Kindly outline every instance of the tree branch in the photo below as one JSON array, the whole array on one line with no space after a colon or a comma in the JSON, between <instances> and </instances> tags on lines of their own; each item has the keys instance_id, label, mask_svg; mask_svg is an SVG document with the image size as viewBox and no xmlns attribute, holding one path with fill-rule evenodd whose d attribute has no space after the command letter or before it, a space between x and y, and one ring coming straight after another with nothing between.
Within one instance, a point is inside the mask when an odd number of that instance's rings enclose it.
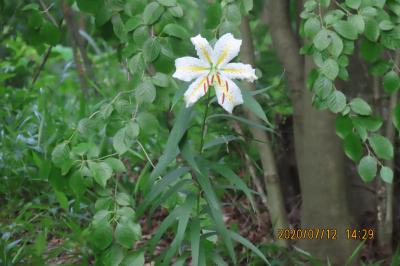
<instances>
[{"instance_id":1,"label":"tree branch","mask_svg":"<svg viewBox=\"0 0 400 266\"><path fill-rule=\"evenodd\" d=\"M45 54L44 55L40 65L39 66L35 72L34 76L32 80L31 86L35 86L34 85L39 77L39 76L45 65L51 53L53 47L52 45L48 47ZM63 18L58 24L56 21L54 17L49 11L50 7L46 7L45 3L41 0L40 1L40 3L48 19L49 19L59 30L63 22Z\"/></svg>"},{"instance_id":2,"label":"tree branch","mask_svg":"<svg viewBox=\"0 0 400 266\"><path fill-rule=\"evenodd\" d=\"M86 79L85 71L81 61L80 58L78 48L79 50L79 35L78 31L73 15L71 8L66 4L64 0L61 0L62 10L63 10L64 18L66 22L71 39L71 42L73 50L73 56L74 60L77 70L81 88L85 97L88 97L88 85Z\"/></svg>"},{"instance_id":3,"label":"tree branch","mask_svg":"<svg viewBox=\"0 0 400 266\"><path fill-rule=\"evenodd\" d=\"M55 27L59 27L59 26L56 20L53 15L49 12L49 10L53 4L48 7L46 5L43 1L44 0L41 0L39 1L41 5L44 10L43 11L48 19Z\"/></svg>"},{"instance_id":4,"label":"tree branch","mask_svg":"<svg viewBox=\"0 0 400 266\"><path fill-rule=\"evenodd\" d=\"M53 47L54 46L49 46L44 55L40 65L39 66L35 72L34 76L32 80L31 86L33 87L37 80L46 63L48 59L50 54Z\"/></svg>"}]
</instances>

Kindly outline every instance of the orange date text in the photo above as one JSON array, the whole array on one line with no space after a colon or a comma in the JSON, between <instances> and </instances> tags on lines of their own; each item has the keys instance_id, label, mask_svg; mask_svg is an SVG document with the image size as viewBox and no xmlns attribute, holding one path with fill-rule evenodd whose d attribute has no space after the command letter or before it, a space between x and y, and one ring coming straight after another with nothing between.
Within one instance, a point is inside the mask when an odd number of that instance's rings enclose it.
<instances>
[{"instance_id":1,"label":"orange date text","mask_svg":"<svg viewBox=\"0 0 400 266\"><path fill-rule=\"evenodd\" d=\"M329 240L336 240L337 238L337 229L331 228L296 228L291 229L287 228L288 229L277 229L277 234L276 238L279 240L324 240L322 239Z\"/></svg>"}]
</instances>

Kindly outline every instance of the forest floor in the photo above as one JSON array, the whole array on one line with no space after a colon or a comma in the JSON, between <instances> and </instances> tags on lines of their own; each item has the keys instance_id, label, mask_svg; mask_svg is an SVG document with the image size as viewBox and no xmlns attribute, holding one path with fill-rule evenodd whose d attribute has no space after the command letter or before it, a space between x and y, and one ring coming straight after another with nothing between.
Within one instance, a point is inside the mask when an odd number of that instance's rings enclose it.
<instances>
[{"instance_id":1,"label":"forest floor","mask_svg":"<svg viewBox=\"0 0 400 266\"><path fill-rule=\"evenodd\" d=\"M267 245L273 243L272 226L270 217L267 209L258 197L255 199L258 213L253 210L249 201L244 195L239 195L236 193L226 193L222 200L223 211L225 223L231 228L235 228L240 234L251 242L259 245ZM142 239L135 244L135 249L142 247L154 234L158 227L167 216L168 212L166 208L159 208L152 217L144 216L140 219L142 230ZM286 199L290 225L294 228L299 228L300 224L300 216L301 200L300 195L295 195ZM75 252L67 249L63 252L58 253L58 255L48 260L49 265L54 265L68 264L77 265L84 258L77 257ZM376 240L367 242L360 255L361 260L365 262L376 261L383 256L376 250ZM154 255L158 255L168 248L173 239L172 233L167 233L157 245ZM51 251L57 249L67 239L51 238L48 241L47 253L51 253ZM246 249L241 246L237 246L236 251L239 254L246 254ZM274 254L270 254L277 258L285 256L286 254L278 252ZM148 262L152 260L148 255L145 260L148 261L145 265L150 266L155 264ZM398 224L400 224L400 217L397 217ZM400 240L399 231L396 234ZM95 263L90 261L89 264Z\"/></svg>"}]
</instances>

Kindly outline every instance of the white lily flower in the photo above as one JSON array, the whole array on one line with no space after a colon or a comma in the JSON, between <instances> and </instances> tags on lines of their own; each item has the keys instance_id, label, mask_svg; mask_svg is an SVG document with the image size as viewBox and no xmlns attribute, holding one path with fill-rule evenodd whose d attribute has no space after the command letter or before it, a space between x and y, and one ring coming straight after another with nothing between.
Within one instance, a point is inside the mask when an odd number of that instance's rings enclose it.
<instances>
[{"instance_id":1,"label":"white lily flower","mask_svg":"<svg viewBox=\"0 0 400 266\"><path fill-rule=\"evenodd\" d=\"M227 112L232 113L233 108L237 105L242 104L243 100L241 92L239 88L231 79L244 79L252 82L257 79L255 72L251 65L239 63L228 63L239 54L240 48L242 41L234 38L231 33L227 33L220 38L216 43L213 49L209 44L207 40L200 35L194 36L191 40L200 58L188 57L177 58L175 62L176 70L172 77L188 82L194 80L189 87L184 96L187 107L192 106L198 99L206 94L210 86L214 85L218 102Z\"/></svg>"}]
</instances>

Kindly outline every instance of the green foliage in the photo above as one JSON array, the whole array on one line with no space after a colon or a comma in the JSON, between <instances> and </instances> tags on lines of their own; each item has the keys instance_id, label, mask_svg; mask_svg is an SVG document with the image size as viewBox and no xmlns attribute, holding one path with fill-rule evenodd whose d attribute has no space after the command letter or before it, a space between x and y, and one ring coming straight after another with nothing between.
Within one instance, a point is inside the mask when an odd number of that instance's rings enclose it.
<instances>
[{"instance_id":1,"label":"green foliage","mask_svg":"<svg viewBox=\"0 0 400 266\"><path fill-rule=\"evenodd\" d=\"M200 1L152 0L147 1L93 0L64 1L75 16L83 22L78 33L82 45L73 38L64 16L65 9L58 0L45 10L40 4L23 1L5 1L1 9L0 78L0 132L1 210L0 265L46 265L64 253L77 260L70 264L123 265L145 265L145 258L159 265L189 265L241 265L245 260L248 265L279 264L284 251L270 244L258 246L242 237L235 225L225 223L225 195L232 193L246 199L254 210L257 203L242 168L237 162L242 160L232 149L240 149L252 155L252 146L243 141L250 127L274 133L274 118L292 113L292 109L276 57L270 50L271 40L266 30L253 15L259 15L259 2L251 0ZM320 109L328 109L337 114L336 130L343 143L346 155L357 163L360 176L369 183L378 173L384 182L393 183L393 171L380 160L391 160L394 155L392 143L378 133L384 120L373 115L373 109L361 98L350 99L334 82L338 79L346 80L350 56L356 51L354 41L361 39L361 55L371 64L370 73L383 77L383 85L387 93L395 93L399 88L398 68L391 58L388 63L384 51L399 49L398 5L375 2L348 0L339 4L341 8L320 14L318 10L334 4L326 0L305 2L303 33L310 43L302 50L314 59L317 70L313 71L308 82L314 95L313 104ZM195 54L189 38L200 33L212 42L223 33L232 32L238 39L242 15L249 15L257 52L258 78L257 89L252 92L240 83L244 101L243 110L262 120L258 123L243 117L240 111L231 116L221 112L212 93L211 100L186 109L182 100L187 85L173 79L174 61L177 57ZM392 123L400 129L400 106L392 113ZM170 245L158 255L154 251L163 238ZM229 126L233 123L245 129L243 137ZM282 262L291 265L296 263L297 255ZM56 249L50 249L52 241L60 241ZM203 117L205 106L211 110L207 117ZM244 251L237 252L240 244L252 254ZM82 59L82 66L75 61L77 57ZM156 223L154 231L148 231Z\"/></svg>"},{"instance_id":2,"label":"green foliage","mask_svg":"<svg viewBox=\"0 0 400 266\"><path fill-rule=\"evenodd\" d=\"M392 70L385 74L383 81L384 88L388 93L392 93L396 91L400 88L400 78L396 72Z\"/></svg>"},{"instance_id":3,"label":"green foliage","mask_svg":"<svg viewBox=\"0 0 400 266\"><path fill-rule=\"evenodd\" d=\"M266 84L275 79L275 85L267 88L262 87L254 94L247 90L243 92L245 110L262 119L262 124L253 123L239 115L231 116L218 114L212 94L211 108L216 117L201 118L205 104L201 103L192 108L184 108L181 97L186 85L172 79L175 58L193 53L189 38L199 31L211 41L228 30L238 38L242 14L250 14L255 4L252 0L215 2L211 4L192 1L161 0L137 1L78 1L65 1L65 8L57 1L45 12L39 4L15 4L17 24L7 25L0 34L8 42L0 46L1 68L0 87L4 109L1 113L2 146L7 154L0 154L0 166L7 177L0 187L11 198L19 198L12 193L27 194L22 187L32 187L32 193L18 207L23 207L18 213L32 229L27 238L18 240L24 245L9 247L11 260L15 263L30 265L43 265L64 251L73 253L77 263L85 264L93 260L96 265L144 265L146 257L159 265L188 264L190 255L194 265L210 265L217 260L219 265L238 264L240 253L236 253L236 245L243 245L262 260L267 263L267 258L257 247L238 234L237 229L225 224L221 201L225 193L244 194L255 209L254 195L235 163L236 157L223 149L227 142L243 139L227 126L230 120L239 121L244 128L251 126L272 132L271 116L282 110L289 113L287 94L277 87L282 85L274 75L266 76L260 84ZM63 13L69 9L74 16L82 18L81 48L72 35ZM150 224L153 216L162 209L167 213L149 241L144 240L144 220ZM153 252L160 239L172 237L171 245L157 257ZM62 240L59 251L48 254L48 242L53 236ZM274 89L274 99L284 99L285 104L271 105L264 100ZM22 229L14 230L9 242L26 233ZM44 57L44 64L36 82L31 81ZM198 130L206 122L207 132L202 137ZM212 122L217 118L224 118L216 128ZM30 209L41 209L39 217ZM267 47L264 40L259 40L260 46ZM201 10L206 10L203 24ZM140 240L142 248L134 251ZM7 47L7 57L3 53L3 47ZM82 60L82 65L77 64L76 57ZM48 59L43 55L49 50ZM34 225L34 219L41 221ZM1 258L0 264L7 260Z\"/></svg>"},{"instance_id":4,"label":"green foliage","mask_svg":"<svg viewBox=\"0 0 400 266\"><path fill-rule=\"evenodd\" d=\"M367 116L372 114L372 110L368 103L362 99L360 98L355 98L350 102L350 106L353 112L354 112L357 114Z\"/></svg>"},{"instance_id":5,"label":"green foliage","mask_svg":"<svg viewBox=\"0 0 400 266\"><path fill-rule=\"evenodd\" d=\"M377 173L377 162L375 158L369 155L362 158L358 166L358 172L362 179L366 182L371 182L375 177Z\"/></svg>"},{"instance_id":6,"label":"green foliage","mask_svg":"<svg viewBox=\"0 0 400 266\"><path fill-rule=\"evenodd\" d=\"M363 150L362 141L359 136L353 133L349 133L344 139L344 150L347 156L354 161L357 162L360 160L363 154Z\"/></svg>"},{"instance_id":7,"label":"green foliage","mask_svg":"<svg viewBox=\"0 0 400 266\"><path fill-rule=\"evenodd\" d=\"M394 152L393 151L393 147L390 141L386 138L380 135L372 135L368 140L373 150L377 157L381 159L388 160L392 159L393 157Z\"/></svg>"},{"instance_id":8,"label":"green foliage","mask_svg":"<svg viewBox=\"0 0 400 266\"><path fill-rule=\"evenodd\" d=\"M339 21L332 25L337 33L343 37L350 40L354 40L357 39L358 35L358 31L355 25L349 21Z\"/></svg>"},{"instance_id":9,"label":"green foliage","mask_svg":"<svg viewBox=\"0 0 400 266\"><path fill-rule=\"evenodd\" d=\"M337 79L347 80L348 76L347 68L349 64L347 55L351 55L355 52L354 45L356 41L361 40L360 55L371 64L369 72L373 75L382 77L384 91L389 94L395 93L400 87L400 83L397 63L392 58L389 62L381 55L384 50L389 54L396 49L399 38L396 34L398 30L396 23L399 13L395 11L394 5L381 1L346 0L341 3L336 2L331 7L329 1L318 1L309 0L304 3L304 9L301 15L304 25L303 35L308 41L303 49L314 60L317 70L310 73L308 85L314 94L313 105L320 109L328 109L338 115L336 122L336 133L343 141L344 151L349 158L356 162L360 161L358 167L358 172L364 181L369 182L376 176L378 164L382 166L384 160L393 160L393 146L388 139L376 133L382 127L383 119L373 116L373 111L368 102L359 97L350 99L334 85ZM390 168L381 166L381 176L386 182L391 182L393 172ZM399 110L398 106L391 117L395 126L399 128ZM387 8L391 9L394 13L388 13Z\"/></svg>"},{"instance_id":10,"label":"green foliage","mask_svg":"<svg viewBox=\"0 0 400 266\"><path fill-rule=\"evenodd\" d=\"M383 166L380 171L380 175L383 181L387 182L388 183L392 183L393 181L394 174L392 169L388 167L384 166Z\"/></svg>"}]
</instances>

